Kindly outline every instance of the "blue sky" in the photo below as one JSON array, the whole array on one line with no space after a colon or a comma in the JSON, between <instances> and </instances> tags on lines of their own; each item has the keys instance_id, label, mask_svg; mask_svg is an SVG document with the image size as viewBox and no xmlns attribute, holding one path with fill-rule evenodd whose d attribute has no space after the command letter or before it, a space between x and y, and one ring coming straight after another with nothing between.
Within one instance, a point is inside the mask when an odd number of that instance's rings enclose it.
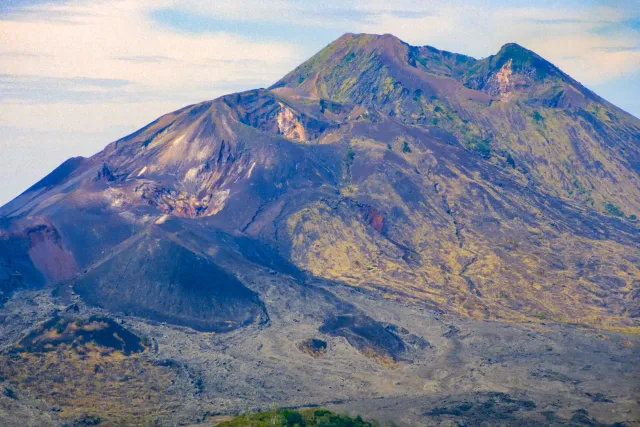
<instances>
[{"instance_id":1,"label":"blue sky","mask_svg":"<svg viewBox=\"0 0 640 427\"><path fill-rule=\"evenodd\" d=\"M431 46L478 57L492 55L506 42L516 42L535 51L613 103L640 117L640 9L636 0L580 1L469 0L425 1L393 0L330 0L323 2L299 0L218 0L214 2L194 0L54 0L3 0L0 4L0 205L6 203L70 156L94 154L110 142L137 129L159 116L185 105L240 90L269 85L344 32L393 33L410 44Z\"/></svg>"}]
</instances>

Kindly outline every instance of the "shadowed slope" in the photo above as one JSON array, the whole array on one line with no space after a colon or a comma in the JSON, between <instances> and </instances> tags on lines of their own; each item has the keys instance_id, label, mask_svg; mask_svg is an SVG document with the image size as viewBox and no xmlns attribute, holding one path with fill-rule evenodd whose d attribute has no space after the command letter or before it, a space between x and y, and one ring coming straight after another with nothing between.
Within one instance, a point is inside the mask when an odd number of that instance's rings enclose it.
<instances>
[{"instance_id":1,"label":"shadowed slope","mask_svg":"<svg viewBox=\"0 0 640 427\"><path fill-rule=\"evenodd\" d=\"M73 288L87 303L113 311L190 327L197 330L222 332L232 330L254 322L267 320L266 313L257 295L248 289L233 276L203 256L193 252L163 233L151 233L131 242L128 247L106 261L92 267L74 283Z\"/></svg>"}]
</instances>

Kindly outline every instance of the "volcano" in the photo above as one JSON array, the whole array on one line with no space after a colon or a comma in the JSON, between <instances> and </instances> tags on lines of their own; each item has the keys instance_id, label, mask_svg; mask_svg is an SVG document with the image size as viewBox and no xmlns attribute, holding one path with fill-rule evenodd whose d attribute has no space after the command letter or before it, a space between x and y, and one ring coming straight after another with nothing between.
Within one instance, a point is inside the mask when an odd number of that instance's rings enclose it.
<instances>
[{"instance_id":1,"label":"volcano","mask_svg":"<svg viewBox=\"0 0 640 427\"><path fill-rule=\"evenodd\" d=\"M88 158L71 158L0 210L0 316L3 357L24 354L0 370L6 385L25 391L17 402L28 416L63 421L80 419L76 407L114 423L128 410L109 381L97 385L105 403L100 410L90 405L95 395L47 388L54 376L69 382L69 366L83 363L87 343L23 346L26 332L31 343L55 333L77 336L74 319L116 319L145 342L145 351L117 356L140 366L137 379L168 398L140 403L129 420L136 424L150 413L169 425L276 404L294 407L324 404L390 418L402 426L475 421L504 424L640 423L638 378L640 312L640 120L609 103L535 53L511 42L484 60L427 47L412 46L391 35L345 34L267 89L255 89L188 106L164 116ZM34 385L35 356L69 358ZM96 364L117 371L116 349L101 350ZM168 375L173 379L167 389L154 383ZM50 412L38 402L61 406L61 413ZM50 322L64 316L60 332Z\"/></svg>"}]
</instances>

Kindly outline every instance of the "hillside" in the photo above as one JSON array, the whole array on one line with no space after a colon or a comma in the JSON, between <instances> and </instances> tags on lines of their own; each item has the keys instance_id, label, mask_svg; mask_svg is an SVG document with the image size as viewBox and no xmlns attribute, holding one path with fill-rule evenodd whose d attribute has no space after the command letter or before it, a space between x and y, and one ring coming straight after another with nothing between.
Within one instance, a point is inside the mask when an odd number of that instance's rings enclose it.
<instances>
[{"instance_id":1,"label":"hillside","mask_svg":"<svg viewBox=\"0 0 640 427\"><path fill-rule=\"evenodd\" d=\"M411 46L390 35L345 34L267 89L255 89L188 106L164 116L88 158L72 158L0 210L0 317L3 357L19 355L7 379L39 399L71 405L74 399L52 397L47 388L32 386L36 360L50 360L53 351L90 372L68 342L24 349L25 334L64 312L69 322L94 316L120 319L125 328L156 343L130 355L120 350L96 351L116 373L142 382L146 371L160 383L171 377L193 413L206 414L265 408L269 403L297 406L327 402L361 410L378 398L411 399L424 395L452 399L449 406L490 403L497 411L473 415L520 422L521 417L543 423L545 410L569 425L577 409L608 415L613 407L627 410L609 418L626 422L640 419L632 396L638 391L633 378L621 378L638 361L635 352L640 322L640 121L597 96L537 54L511 42L483 60L426 47ZM163 420L189 420L188 412L166 410L177 396L162 394L150 404ZM123 402L110 390L98 415L112 421ZM443 407L436 401L401 422L410 424L424 417L468 415L430 413ZM559 408L546 406L566 393ZM595 395L612 396L608 403L591 399ZM55 364L65 379L68 368ZM68 408L60 416L77 417Z\"/></svg>"}]
</instances>

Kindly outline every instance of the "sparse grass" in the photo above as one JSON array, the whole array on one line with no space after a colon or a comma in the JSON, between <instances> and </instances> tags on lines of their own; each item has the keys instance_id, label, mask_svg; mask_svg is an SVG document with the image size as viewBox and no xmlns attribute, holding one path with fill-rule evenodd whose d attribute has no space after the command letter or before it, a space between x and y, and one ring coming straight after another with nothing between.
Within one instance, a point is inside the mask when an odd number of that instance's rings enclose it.
<instances>
[{"instance_id":1,"label":"sparse grass","mask_svg":"<svg viewBox=\"0 0 640 427\"><path fill-rule=\"evenodd\" d=\"M29 390L33 395L61 408L59 415L63 420L73 420L85 414L99 416L110 422L126 422L132 425L141 424L149 414L159 418L168 415L167 403L172 399L166 391L175 379L176 375L170 368L153 365L139 356L125 356L119 352L104 352L104 348L100 348L89 345L81 349L73 349L65 344L56 350L44 353L21 353L9 355L5 354L0 355L0 375L8 379L18 388Z\"/></svg>"},{"instance_id":2,"label":"sparse grass","mask_svg":"<svg viewBox=\"0 0 640 427\"><path fill-rule=\"evenodd\" d=\"M147 425L151 418L160 420L169 415L171 404L177 404L179 399L167 391L175 382L178 372L173 368L154 364L146 359L143 353L134 353L129 356L117 349L100 345L83 337L72 342L60 341L68 335L81 331L94 330L108 327L106 323L94 320L81 320L71 321L59 319L48 328L41 329L37 335L29 335L21 346L0 354L0 377L6 378L15 388L28 390L33 396L60 407L59 417L63 420L73 421L85 417L98 417L108 425Z\"/></svg>"}]
</instances>

